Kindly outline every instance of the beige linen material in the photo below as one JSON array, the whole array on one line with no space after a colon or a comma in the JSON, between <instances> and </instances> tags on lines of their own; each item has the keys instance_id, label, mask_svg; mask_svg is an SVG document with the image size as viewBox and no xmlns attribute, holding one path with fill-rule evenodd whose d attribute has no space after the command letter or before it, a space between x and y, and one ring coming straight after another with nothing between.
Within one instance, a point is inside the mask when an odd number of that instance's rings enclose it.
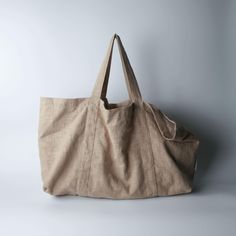
<instances>
[{"instance_id":1,"label":"beige linen material","mask_svg":"<svg viewBox=\"0 0 236 236\"><path fill-rule=\"evenodd\" d=\"M102 198L125 199L172 195L187 193L191 192L196 162L195 153L199 144L198 139L184 128L179 126L156 107L143 101L140 92L135 76L119 36L115 34L112 38L91 97L87 98L66 99L56 98L41 98L39 132L39 146L43 187L44 191L53 195L75 195ZM130 100L116 104L109 104L106 98L107 88L112 57L112 52L115 39L117 40Z\"/></svg>"}]
</instances>

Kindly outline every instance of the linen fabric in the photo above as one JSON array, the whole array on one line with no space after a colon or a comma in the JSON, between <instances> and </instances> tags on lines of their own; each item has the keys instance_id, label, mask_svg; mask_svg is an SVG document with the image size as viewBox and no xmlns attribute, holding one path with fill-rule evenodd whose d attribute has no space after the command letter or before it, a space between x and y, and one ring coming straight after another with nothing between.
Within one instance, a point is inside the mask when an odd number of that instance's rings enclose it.
<instances>
[{"instance_id":1,"label":"linen fabric","mask_svg":"<svg viewBox=\"0 0 236 236\"><path fill-rule=\"evenodd\" d=\"M184 127L180 126L155 106L143 101L136 79L124 48L119 36L115 34L112 38L105 58L90 98L79 98L71 99L42 97L40 103L39 133L38 133L41 170L44 191L53 195L75 195L91 197L119 199L142 198L190 193L192 189L196 163L196 157L195 153L199 145L199 140ZM106 98L107 88L112 57L113 46L116 39L117 41L129 96L129 100L111 105Z\"/></svg>"}]
</instances>

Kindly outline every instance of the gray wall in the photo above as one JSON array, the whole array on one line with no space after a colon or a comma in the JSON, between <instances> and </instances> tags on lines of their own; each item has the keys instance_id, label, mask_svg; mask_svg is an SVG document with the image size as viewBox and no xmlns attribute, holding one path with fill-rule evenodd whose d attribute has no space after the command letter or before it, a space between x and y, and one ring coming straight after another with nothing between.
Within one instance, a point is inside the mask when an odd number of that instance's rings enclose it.
<instances>
[{"instance_id":1,"label":"gray wall","mask_svg":"<svg viewBox=\"0 0 236 236\"><path fill-rule=\"evenodd\" d=\"M37 134L39 103L39 96L60 97L89 97L109 41L113 33L118 33L123 41L138 81L144 99L156 105L170 116L194 132L202 140L198 154L199 164L195 186L196 192L203 192L210 188L214 188L216 192L223 185L235 190L236 174L236 135L235 89L236 85L236 1L224 0L153 0L137 1L132 0L68 1L45 0L35 1L0 1L0 138L3 153L0 160L0 175L4 188L10 191L14 176L20 179L27 175L36 189L40 189L40 174L37 143ZM128 98L118 55L116 48L109 85L108 100L119 101Z\"/></svg>"}]
</instances>

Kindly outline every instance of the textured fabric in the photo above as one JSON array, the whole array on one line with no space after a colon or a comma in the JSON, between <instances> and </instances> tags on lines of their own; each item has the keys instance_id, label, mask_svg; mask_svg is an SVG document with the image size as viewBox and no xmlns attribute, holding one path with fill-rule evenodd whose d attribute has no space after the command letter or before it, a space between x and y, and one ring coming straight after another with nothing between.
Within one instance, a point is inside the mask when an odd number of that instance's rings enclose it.
<instances>
[{"instance_id":1,"label":"textured fabric","mask_svg":"<svg viewBox=\"0 0 236 236\"><path fill-rule=\"evenodd\" d=\"M41 98L40 109L39 140L39 146L43 184L44 191L53 195L76 195L103 198L123 199L134 198L141 198L191 193L196 161L195 154L199 144L198 139L183 127L179 126L156 107L143 101L131 66L121 41L118 35L114 35L112 38L91 97L87 98L66 99L56 98ZM116 104L109 104L106 98L107 87L111 63L114 40L117 39L125 77L130 99L124 102Z\"/></svg>"}]
</instances>

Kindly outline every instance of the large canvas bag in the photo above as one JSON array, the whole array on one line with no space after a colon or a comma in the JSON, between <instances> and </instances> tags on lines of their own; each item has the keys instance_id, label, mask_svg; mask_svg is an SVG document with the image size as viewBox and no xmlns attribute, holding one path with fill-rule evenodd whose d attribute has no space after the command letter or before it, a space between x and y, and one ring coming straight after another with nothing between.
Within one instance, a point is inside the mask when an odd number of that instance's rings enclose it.
<instances>
[{"instance_id":1,"label":"large canvas bag","mask_svg":"<svg viewBox=\"0 0 236 236\"><path fill-rule=\"evenodd\" d=\"M41 97L40 110L39 137L39 148L44 191L53 195L76 195L103 198L123 199L134 198L143 198L188 193L192 191L192 187L196 161L195 155L199 142L196 137L184 128L179 126L156 107L143 101L140 92L136 79L119 36L115 34L112 38L91 97L87 98L66 99ZM115 39L117 40L130 100L116 104L109 104L106 95L112 56L113 46Z\"/></svg>"}]
</instances>

